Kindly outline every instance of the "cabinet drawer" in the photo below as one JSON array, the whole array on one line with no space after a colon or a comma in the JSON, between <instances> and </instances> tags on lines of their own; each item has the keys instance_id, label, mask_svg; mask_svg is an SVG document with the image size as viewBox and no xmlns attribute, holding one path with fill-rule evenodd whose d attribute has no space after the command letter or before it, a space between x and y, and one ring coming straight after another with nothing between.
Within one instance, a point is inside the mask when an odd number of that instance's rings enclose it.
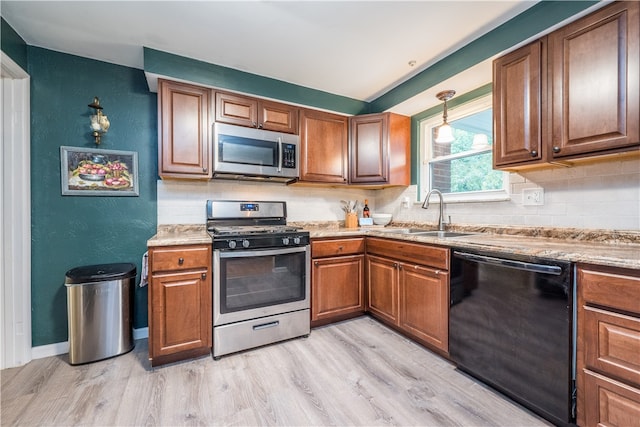
<instances>
[{"instance_id":1,"label":"cabinet drawer","mask_svg":"<svg viewBox=\"0 0 640 427\"><path fill-rule=\"evenodd\" d=\"M312 258L359 254L363 254L365 250L364 238L356 238L352 239L338 239L319 241L311 241L311 254Z\"/></svg>"},{"instance_id":2,"label":"cabinet drawer","mask_svg":"<svg viewBox=\"0 0 640 427\"><path fill-rule=\"evenodd\" d=\"M637 277L640 273L627 270L615 270L610 272L589 270L580 268L578 280L580 284L585 305L596 305L608 307L619 310L640 315L640 277Z\"/></svg>"},{"instance_id":3,"label":"cabinet drawer","mask_svg":"<svg viewBox=\"0 0 640 427\"><path fill-rule=\"evenodd\" d=\"M388 239L373 238L368 237L366 249L368 254L373 254L388 257L397 260L449 270L449 249L440 247L431 246Z\"/></svg>"},{"instance_id":4,"label":"cabinet drawer","mask_svg":"<svg viewBox=\"0 0 640 427\"><path fill-rule=\"evenodd\" d=\"M594 369L640 387L640 319L633 317L589 307L584 307L585 351L585 363L587 368Z\"/></svg>"},{"instance_id":5,"label":"cabinet drawer","mask_svg":"<svg viewBox=\"0 0 640 427\"><path fill-rule=\"evenodd\" d=\"M198 268L207 268L211 262L211 252L209 246L178 246L169 248L166 247L150 250L150 268L151 272L165 271L184 270Z\"/></svg>"},{"instance_id":6,"label":"cabinet drawer","mask_svg":"<svg viewBox=\"0 0 640 427\"><path fill-rule=\"evenodd\" d=\"M640 427L640 389L635 388L610 379L587 370L585 372L585 387L586 391L585 400L589 403L585 405L585 426L617 426Z\"/></svg>"}]
</instances>

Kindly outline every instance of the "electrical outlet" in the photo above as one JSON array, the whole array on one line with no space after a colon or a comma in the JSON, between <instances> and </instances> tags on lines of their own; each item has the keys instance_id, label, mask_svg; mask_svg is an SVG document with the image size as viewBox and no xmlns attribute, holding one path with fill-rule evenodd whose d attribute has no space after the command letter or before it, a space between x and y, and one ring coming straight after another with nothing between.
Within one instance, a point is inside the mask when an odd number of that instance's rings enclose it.
<instances>
[{"instance_id":1,"label":"electrical outlet","mask_svg":"<svg viewBox=\"0 0 640 427\"><path fill-rule=\"evenodd\" d=\"M539 206L544 205L544 192L543 188L533 188L531 189L523 189L523 206Z\"/></svg>"},{"instance_id":2,"label":"electrical outlet","mask_svg":"<svg viewBox=\"0 0 640 427\"><path fill-rule=\"evenodd\" d=\"M402 201L402 207L406 209L408 209L410 206L410 198L408 197L404 197Z\"/></svg>"}]
</instances>

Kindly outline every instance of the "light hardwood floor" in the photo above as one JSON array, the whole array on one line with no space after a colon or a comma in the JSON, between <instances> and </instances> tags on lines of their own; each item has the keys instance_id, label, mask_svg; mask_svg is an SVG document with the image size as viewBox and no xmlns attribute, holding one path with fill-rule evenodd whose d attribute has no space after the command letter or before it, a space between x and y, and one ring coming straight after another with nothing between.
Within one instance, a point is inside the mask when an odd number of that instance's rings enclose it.
<instances>
[{"instance_id":1,"label":"light hardwood floor","mask_svg":"<svg viewBox=\"0 0 640 427\"><path fill-rule=\"evenodd\" d=\"M211 356L152 369L147 359L147 340L138 340L133 352L103 361L77 366L69 366L66 355L35 360L24 366L1 371L1 425L39 426L86 425L112 426L137 425L209 425L232 426L274 425L309 426L332 425L375 426L379 425L424 426L540 426L549 424L469 377L456 371L450 363L368 317L362 317L313 330L310 336L227 356L215 362Z\"/></svg>"}]
</instances>

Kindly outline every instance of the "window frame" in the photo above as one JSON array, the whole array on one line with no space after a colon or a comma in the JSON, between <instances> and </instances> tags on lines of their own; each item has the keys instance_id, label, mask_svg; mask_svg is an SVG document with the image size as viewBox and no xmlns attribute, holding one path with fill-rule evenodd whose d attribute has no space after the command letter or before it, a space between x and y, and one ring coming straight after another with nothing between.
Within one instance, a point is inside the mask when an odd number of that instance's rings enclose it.
<instances>
[{"instance_id":1,"label":"window frame","mask_svg":"<svg viewBox=\"0 0 640 427\"><path fill-rule=\"evenodd\" d=\"M418 170L418 202L423 201L431 188L430 175L430 165L432 158L431 138L434 129L442 124L442 112L438 114L421 120L418 124L419 139L418 144L419 151ZM501 189L468 192L450 193L443 193L444 203L486 202L510 200L509 185L509 176L508 172L503 172L503 184ZM453 108L448 108L448 122L452 123L461 118L492 108L492 94L490 93ZM438 160L452 160L463 157L468 157L468 152L439 157ZM477 154L491 152L492 147L475 151Z\"/></svg>"}]
</instances>

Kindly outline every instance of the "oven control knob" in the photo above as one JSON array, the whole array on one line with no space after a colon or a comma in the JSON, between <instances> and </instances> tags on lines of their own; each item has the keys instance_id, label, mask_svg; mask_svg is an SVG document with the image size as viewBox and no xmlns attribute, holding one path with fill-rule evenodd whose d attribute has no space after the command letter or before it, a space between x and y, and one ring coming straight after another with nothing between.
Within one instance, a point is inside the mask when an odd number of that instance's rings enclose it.
<instances>
[{"instance_id":1,"label":"oven control knob","mask_svg":"<svg viewBox=\"0 0 640 427\"><path fill-rule=\"evenodd\" d=\"M236 247L236 241L231 240L231 241L228 242L228 247L231 249L235 249Z\"/></svg>"},{"instance_id":2,"label":"oven control knob","mask_svg":"<svg viewBox=\"0 0 640 427\"><path fill-rule=\"evenodd\" d=\"M244 239L242 242L242 246L245 248L247 248L251 245L250 244L249 240Z\"/></svg>"},{"instance_id":3,"label":"oven control knob","mask_svg":"<svg viewBox=\"0 0 640 427\"><path fill-rule=\"evenodd\" d=\"M300 237L294 237L293 241L295 242L293 243L297 245L300 244Z\"/></svg>"},{"instance_id":4,"label":"oven control knob","mask_svg":"<svg viewBox=\"0 0 640 427\"><path fill-rule=\"evenodd\" d=\"M284 237L283 239L282 237L282 242L284 246L289 245L289 239L288 237Z\"/></svg>"}]
</instances>

